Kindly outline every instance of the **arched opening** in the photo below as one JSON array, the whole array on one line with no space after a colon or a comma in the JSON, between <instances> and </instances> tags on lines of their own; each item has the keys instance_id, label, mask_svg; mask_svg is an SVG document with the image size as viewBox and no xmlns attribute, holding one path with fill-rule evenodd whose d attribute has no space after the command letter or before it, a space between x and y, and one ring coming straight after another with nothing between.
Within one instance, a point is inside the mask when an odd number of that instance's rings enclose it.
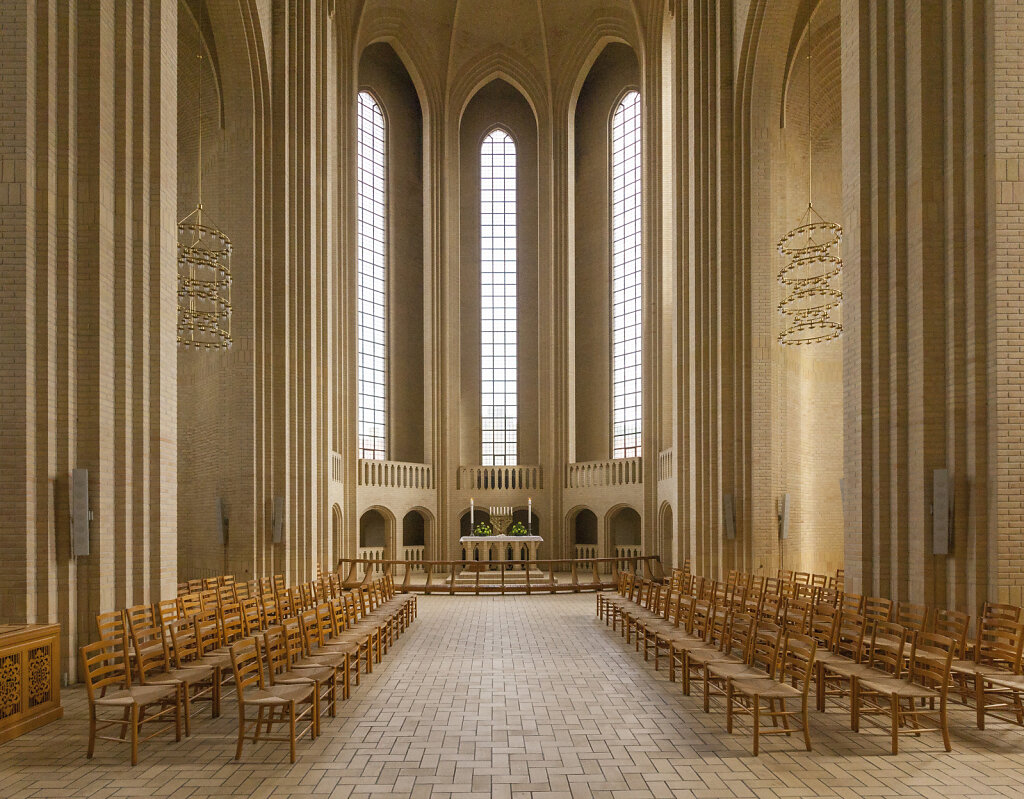
<instances>
[{"instance_id":1,"label":"arched opening","mask_svg":"<svg viewBox=\"0 0 1024 799\"><path fill-rule=\"evenodd\" d=\"M423 513L414 509L405 514L402 521L402 531L400 559L413 562L427 560L426 548L428 525L427 519ZM412 565L412 570L422 570L421 566Z\"/></svg>"},{"instance_id":2,"label":"arched opening","mask_svg":"<svg viewBox=\"0 0 1024 799\"><path fill-rule=\"evenodd\" d=\"M640 514L634 509L628 506L612 511L609 517L609 533L611 546L616 557L623 558L629 558L638 557L643 554L641 550L642 530L642 522Z\"/></svg>"},{"instance_id":3,"label":"arched opening","mask_svg":"<svg viewBox=\"0 0 1024 799\"><path fill-rule=\"evenodd\" d=\"M389 520L380 509L372 508L367 510L361 515L359 523L359 547L357 555L360 559L379 560L384 560L391 557L389 543L390 535ZM380 571L383 569L378 565L375 570Z\"/></svg>"},{"instance_id":4,"label":"arched opening","mask_svg":"<svg viewBox=\"0 0 1024 799\"><path fill-rule=\"evenodd\" d=\"M625 423L613 414L613 385L620 389L619 400L627 396L621 379L617 383L612 363L616 352L624 356L626 342L613 343L614 321L624 319L628 305L639 301L639 296L622 297L613 302L616 287L624 289L623 281L613 282L613 254L629 243L628 251L638 253L639 220L636 209L630 209L628 222L623 213L616 217L613 206L612 117L627 91L640 85L640 64L634 49L624 43L609 42L595 59L581 87L574 111L572 153L575 180L570 201L574 256L571 272L570 292L574 299L572 368L573 401L575 405L575 429L570 432L572 461L601 461L612 457L613 431L623 432ZM627 369L639 371L639 362L619 365L618 377L625 378ZM613 235L616 220L630 225L618 238ZM640 315L630 308L629 317Z\"/></svg>"},{"instance_id":5,"label":"arched opening","mask_svg":"<svg viewBox=\"0 0 1024 799\"><path fill-rule=\"evenodd\" d=\"M331 518L331 536L332 548L331 553L333 561L332 567L336 568L338 560L342 557L343 553L342 546L342 513L339 505L335 504L332 509Z\"/></svg>"},{"instance_id":6,"label":"arched opening","mask_svg":"<svg viewBox=\"0 0 1024 799\"><path fill-rule=\"evenodd\" d=\"M514 523L519 522L525 526L530 534L536 536L541 536L541 529L539 519L535 512L530 516L527 508L518 508L513 510L512 518Z\"/></svg>"},{"instance_id":7,"label":"arched opening","mask_svg":"<svg viewBox=\"0 0 1024 799\"><path fill-rule=\"evenodd\" d=\"M471 535L473 526L478 525L482 522L490 524L490 516L487 510L476 507L472 515L473 520L472 525L470 520L471 516L469 508L465 509L460 518L460 537Z\"/></svg>"},{"instance_id":8,"label":"arched opening","mask_svg":"<svg viewBox=\"0 0 1024 799\"><path fill-rule=\"evenodd\" d=\"M572 520L573 557L580 559L587 560L598 556L598 519L595 513L589 508L583 508L577 512Z\"/></svg>"},{"instance_id":9,"label":"arched opening","mask_svg":"<svg viewBox=\"0 0 1024 799\"><path fill-rule=\"evenodd\" d=\"M424 316L423 271L424 244L423 213L423 114L418 92L402 60L388 42L368 44L359 57L358 76L360 91L371 95L383 114L386 130L381 157L383 170L384 220L372 233L374 256L380 256L383 276L376 293L379 301L370 302L371 287L360 293L362 319L368 320L375 316L370 309L377 307L382 318L369 330L360 330L364 340L368 338L374 349L383 349L384 385L396 387L385 391L386 401L374 400L386 428L384 444L389 459L420 464L424 457L424 421L430 411L424 391L426 365L423 355ZM370 231L369 215L360 211L360 234Z\"/></svg>"},{"instance_id":10,"label":"arched opening","mask_svg":"<svg viewBox=\"0 0 1024 799\"><path fill-rule=\"evenodd\" d=\"M460 457L465 464L537 464L539 457L539 373L540 287L538 237L540 207L537 122L532 107L520 91L498 77L480 88L467 103L460 122L460 205L459 273L460 309L461 392L466 401L460 405Z\"/></svg>"},{"instance_id":11,"label":"arched opening","mask_svg":"<svg viewBox=\"0 0 1024 799\"><path fill-rule=\"evenodd\" d=\"M661 543L660 554L662 565L666 570L670 569L675 561L674 544L674 526L673 521L674 517L671 505L667 502L663 504L661 515Z\"/></svg>"}]
</instances>

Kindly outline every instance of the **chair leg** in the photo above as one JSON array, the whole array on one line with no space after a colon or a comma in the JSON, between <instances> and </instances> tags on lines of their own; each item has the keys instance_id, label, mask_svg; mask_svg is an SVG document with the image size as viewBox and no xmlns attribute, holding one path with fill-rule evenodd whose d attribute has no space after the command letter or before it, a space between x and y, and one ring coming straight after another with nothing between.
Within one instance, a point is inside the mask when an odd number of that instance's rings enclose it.
<instances>
[{"instance_id":1,"label":"chair leg","mask_svg":"<svg viewBox=\"0 0 1024 799\"><path fill-rule=\"evenodd\" d=\"M238 738L236 748L235 760L239 760L241 757L245 731L245 718L244 705L239 701L239 721Z\"/></svg>"},{"instance_id":2,"label":"chair leg","mask_svg":"<svg viewBox=\"0 0 1024 799\"><path fill-rule=\"evenodd\" d=\"M811 741L809 731L809 718L807 697L805 693L802 700L802 706L801 713L805 746L807 751L811 751Z\"/></svg>"},{"instance_id":3,"label":"chair leg","mask_svg":"<svg viewBox=\"0 0 1024 799\"><path fill-rule=\"evenodd\" d=\"M940 699L939 716L940 724L945 750L948 752L952 750L948 727L946 696L942 695Z\"/></svg>"},{"instance_id":4,"label":"chair leg","mask_svg":"<svg viewBox=\"0 0 1024 799\"><path fill-rule=\"evenodd\" d=\"M851 678L850 697L851 704L850 708L851 718L850 716L851 730L855 732L859 732L859 712L860 698L859 683L856 677Z\"/></svg>"},{"instance_id":5,"label":"chair leg","mask_svg":"<svg viewBox=\"0 0 1024 799\"><path fill-rule=\"evenodd\" d=\"M90 713L89 736L87 754L87 758L91 759L94 755L97 723L95 706L90 703Z\"/></svg>"},{"instance_id":6,"label":"chair leg","mask_svg":"<svg viewBox=\"0 0 1024 799\"><path fill-rule=\"evenodd\" d=\"M979 730L984 730L985 726L985 704L984 683L981 675L975 675L975 696L977 719L977 726Z\"/></svg>"},{"instance_id":7,"label":"chair leg","mask_svg":"<svg viewBox=\"0 0 1024 799\"><path fill-rule=\"evenodd\" d=\"M175 698L175 722L176 742L180 742L182 733L182 703L180 691L187 690L183 683L178 685L178 692Z\"/></svg>"},{"instance_id":8,"label":"chair leg","mask_svg":"<svg viewBox=\"0 0 1024 799\"><path fill-rule=\"evenodd\" d=\"M726 684L726 720L727 732L731 734L733 731L733 694L731 682L727 681Z\"/></svg>"},{"instance_id":9,"label":"chair leg","mask_svg":"<svg viewBox=\"0 0 1024 799\"><path fill-rule=\"evenodd\" d=\"M139 727L139 708L137 704L133 704L130 709L131 735L131 763L133 766L137 765L138 759Z\"/></svg>"},{"instance_id":10,"label":"chair leg","mask_svg":"<svg viewBox=\"0 0 1024 799\"><path fill-rule=\"evenodd\" d=\"M760 701L759 696L754 695L752 704L753 712L753 752L754 756L759 756L759 738L760 716Z\"/></svg>"},{"instance_id":11,"label":"chair leg","mask_svg":"<svg viewBox=\"0 0 1024 799\"><path fill-rule=\"evenodd\" d=\"M898 754L899 715L900 710L898 694L893 693L890 698L891 727L891 747L893 756Z\"/></svg>"},{"instance_id":12,"label":"chair leg","mask_svg":"<svg viewBox=\"0 0 1024 799\"><path fill-rule=\"evenodd\" d=\"M295 714L296 706L294 701L292 701L289 706L289 727L290 749L290 762L294 764L296 759L296 731Z\"/></svg>"}]
</instances>

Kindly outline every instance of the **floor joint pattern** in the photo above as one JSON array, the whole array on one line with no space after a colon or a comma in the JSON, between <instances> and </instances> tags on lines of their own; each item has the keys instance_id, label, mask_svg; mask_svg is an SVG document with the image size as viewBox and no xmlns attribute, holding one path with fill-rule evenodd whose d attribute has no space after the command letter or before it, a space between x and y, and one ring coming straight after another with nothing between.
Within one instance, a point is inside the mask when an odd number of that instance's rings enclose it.
<instances>
[{"instance_id":1,"label":"floor joint pattern","mask_svg":"<svg viewBox=\"0 0 1024 799\"><path fill-rule=\"evenodd\" d=\"M340 707L338 719L325 719L319 740L299 742L297 764L288 764L287 744L246 745L241 762L233 761L238 705L229 698L221 720L197 717L189 740L157 739L141 746L139 767L129 767L126 747L99 742L95 759L86 760L87 708L83 689L73 687L64 693L65 719L0 746L0 799L51 797L169 797L179 799L224 796L366 798L640 799L644 797L955 797L1020 797L1024 790L1024 729L997 721L982 733L974 728L974 712L960 708L950 711L954 753L943 752L934 735L903 739L899 756L889 755L887 732L849 732L847 715L835 708L811 716L813 751L809 753L783 737L764 740L761 758L751 757L749 729L727 735L721 709L704 715L699 696L685 698L663 669L659 674L594 615L594 594L549 596L420 597L418 619L391 652Z\"/></svg>"}]
</instances>

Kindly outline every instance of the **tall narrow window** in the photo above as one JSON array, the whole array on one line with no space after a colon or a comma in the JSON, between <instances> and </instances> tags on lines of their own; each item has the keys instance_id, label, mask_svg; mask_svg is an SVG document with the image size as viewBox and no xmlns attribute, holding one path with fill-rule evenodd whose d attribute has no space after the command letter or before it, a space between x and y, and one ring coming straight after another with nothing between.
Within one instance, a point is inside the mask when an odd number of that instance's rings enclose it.
<instances>
[{"instance_id":1,"label":"tall narrow window","mask_svg":"<svg viewBox=\"0 0 1024 799\"><path fill-rule=\"evenodd\" d=\"M611 215L612 263L612 386L613 402L612 453L613 459L641 456L642 415L641 360L641 108L639 92L631 91L624 96L614 113L611 126L611 152L612 192Z\"/></svg>"},{"instance_id":2,"label":"tall narrow window","mask_svg":"<svg viewBox=\"0 0 1024 799\"><path fill-rule=\"evenodd\" d=\"M359 458L383 460L387 457L387 328L386 323L387 299L386 197L385 126L383 114L374 98L365 91L358 94L358 128L357 151L358 215L357 246L358 250L357 337L358 358L357 375L358 408L357 432Z\"/></svg>"},{"instance_id":3,"label":"tall narrow window","mask_svg":"<svg viewBox=\"0 0 1024 799\"><path fill-rule=\"evenodd\" d=\"M502 129L494 129L484 140L481 150L481 244L482 461L484 465L511 465L517 462L517 307L516 147L511 137Z\"/></svg>"}]
</instances>

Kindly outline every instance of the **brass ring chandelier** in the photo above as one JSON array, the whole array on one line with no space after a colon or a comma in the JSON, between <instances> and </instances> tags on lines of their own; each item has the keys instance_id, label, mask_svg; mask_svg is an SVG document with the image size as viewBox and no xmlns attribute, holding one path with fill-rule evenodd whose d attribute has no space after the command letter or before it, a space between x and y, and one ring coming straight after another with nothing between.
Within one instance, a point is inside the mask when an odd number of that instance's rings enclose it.
<instances>
[{"instance_id":1,"label":"brass ring chandelier","mask_svg":"<svg viewBox=\"0 0 1024 799\"><path fill-rule=\"evenodd\" d=\"M778 280L788 291L778 305L778 310L787 321L777 340L783 345L800 345L822 343L839 337L843 330L842 323L832 318L832 313L841 307L843 295L832 283L841 274L843 262L837 251L842 238L842 227L838 223L825 220L813 207L812 198L811 74L811 18L809 18L807 41L807 89L808 203L807 208L797 227L785 234L778 242L778 251L788 261L778 273Z\"/></svg>"},{"instance_id":2,"label":"brass ring chandelier","mask_svg":"<svg viewBox=\"0 0 1024 799\"><path fill-rule=\"evenodd\" d=\"M232 345L231 326L231 241L204 213L202 198L202 77L200 73L198 116L198 186L196 207L178 222L177 262L178 285L177 290L177 343L183 349L211 350L226 349Z\"/></svg>"}]
</instances>

